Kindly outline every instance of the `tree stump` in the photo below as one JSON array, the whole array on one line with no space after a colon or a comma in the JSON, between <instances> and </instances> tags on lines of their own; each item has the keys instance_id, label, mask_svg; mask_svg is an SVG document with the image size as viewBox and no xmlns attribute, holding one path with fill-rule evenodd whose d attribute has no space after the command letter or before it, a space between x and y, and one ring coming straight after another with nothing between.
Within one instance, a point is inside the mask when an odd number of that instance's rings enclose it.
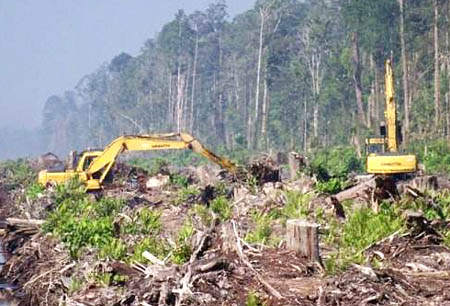
<instances>
[{"instance_id":1,"label":"tree stump","mask_svg":"<svg viewBox=\"0 0 450 306\"><path fill-rule=\"evenodd\" d=\"M287 245L288 249L294 250L298 254L307 258L312 261L320 261L319 246L318 230L319 226L318 224L309 222L305 220L295 219L287 220L287 231L286 235Z\"/></svg>"}]
</instances>

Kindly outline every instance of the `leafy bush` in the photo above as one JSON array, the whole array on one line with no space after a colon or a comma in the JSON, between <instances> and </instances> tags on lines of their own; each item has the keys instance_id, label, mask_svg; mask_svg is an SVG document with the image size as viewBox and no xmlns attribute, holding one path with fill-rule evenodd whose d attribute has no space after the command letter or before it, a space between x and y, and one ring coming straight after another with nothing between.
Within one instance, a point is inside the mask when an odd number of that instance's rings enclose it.
<instances>
[{"instance_id":1,"label":"leafy bush","mask_svg":"<svg viewBox=\"0 0 450 306\"><path fill-rule=\"evenodd\" d=\"M20 187L26 187L36 182L37 177L37 173L31 168L26 160L22 159L19 159L14 161L10 160L2 162L0 162L0 176L4 176L5 180L4 186L7 190L11 190Z\"/></svg>"},{"instance_id":2,"label":"leafy bush","mask_svg":"<svg viewBox=\"0 0 450 306\"><path fill-rule=\"evenodd\" d=\"M34 200L38 198L40 194L41 194L44 192L45 188L41 185L37 183L33 183L27 187L25 191L25 195L31 200Z\"/></svg>"},{"instance_id":3,"label":"leafy bush","mask_svg":"<svg viewBox=\"0 0 450 306\"><path fill-rule=\"evenodd\" d=\"M223 221L229 220L232 214L232 208L228 200L225 196L219 196L210 202L210 206L212 211L217 214L218 214L219 218Z\"/></svg>"},{"instance_id":4,"label":"leafy bush","mask_svg":"<svg viewBox=\"0 0 450 306\"><path fill-rule=\"evenodd\" d=\"M335 148L321 150L313 153L310 165L310 171L314 174L316 174L319 180L326 181L330 178L346 178L349 173L355 171L363 171L363 164L356 154L356 151L351 147L333 147Z\"/></svg>"},{"instance_id":5,"label":"leafy bush","mask_svg":"<svg viewBox=\"0 0 450 306\"><path fill-rule=\"evenodd\" d=\"M193 206L191 210L191 214L194 214L201 218L202 223L206 226L210 226L213 218L211 214L211 212L209 208L205 206L198 204L197 204Z\"/></svg>"},{"instance_id":6,"label":"leafy bush","mask_svg":"<svg viewBox=\"0 0 450 306\"><path fill-rule=\"evenodd\" d=\"M175 185L186 188L189 184L189 181L187 177L182 175L176 174L171 174L170 177L170 182Z\"/></svg>"},{"instance_id":7,"label":"leafy bush","mask_svg":"<svg viewBox=\"0 0 450 306\"><path fill-rule=\"evenodd\" d=\"M144 257L142 255L145 250L149 252L157 257L162 260L167 257L170 251L170 246L163 240L153 236L151 236L143 239L135 245L133 254L129 261L132 262L148 263L149 261Z\"/></svg>"},{"instance_id":8,"label":"leafy bush","mask_svg":"<svg viewBox=\"0 0 450 306\"><path fill-rule=\"evenodd\" d=\"M190 241L191 238L194 233L194 229L191 222L189 220L184 223L182 227L179 231L177 237L175 250L174 248L171 258L174 263L179 264L183 264L189 260L192 253L192 249Z\"/></svg>"},{"instance_id":9,"label":"leafy bush","mask_svg":"<svg viewBox=\"0 0 450 306\"><path fill-rule=\"evenodd\" d=\"M318 181L316 184L316 189L321 192L331 194L335 194L339 192L343 189L344 183L341 178L331 178L327 181Z\"/></svg>"},{"instance_id":10,"label":"leafy bush","mask_svg":"<svg viewBox=\"0 0 450 306\"><path fill-rule=\"evenodd\" d=\"M174 204L179 205L185 203L189 201L194 201L200 193L200 192L197 188L193 187L187 187L180 189L178 192L178 194Z\"/></svg>"},{"instance_id":11,"label":"leafy bush","mask_svg":"<svg viewBox=\"0 0 450 306\"><path fill-rule=\"evenodd\" d=\"M338 251L334 253L326 260L325 264L328 272L333 273L337 270L345 269L352 263L362 263L366 259L363 253L366 248L372 244L390 235L403 227L404 221L397 210L390 204L384 203L377 214L368 208L362 208L350 213L346 223L340 226L336 222L330 225L328 236L326 240L330 241L332 240L338 244Z\"/></svg>"},{"instance_id":12,"label":"leafy bush","mask_svg":"<svg viewBox=\"0 0 450 306\"><path fill-rule=\"evenodd\" d=\"M162 226L160 219L161 215L161 212L156 210L152 210L148 208L142 208L136 212L136 216L129 222L125 224L121 229L122 233L127 234L132 234L134 235L139 234L143 234L147 235L152 234L158 234Z\"/></svg>"},{"instance_id":13,"label":"leafy bush","mask_svg":"<svg viewBox=\"0 0 450 306\"><path fill-rule=\"evenodd\" d=\"M284 219L292 219L303 218L309 215L309 210L308 205L309 207L310 196L297 191L287 191L285 194L287 202L281 211L281 214Z\"/></svg>"},{"instance_id":14,"label":"leafy bush","mask_svg":"<svg viewBox=\"0 0 450 306\"><path fill-rule=\"evenodd\" d=\"M310 164L307 170L309 175L315 175L318 180L316 187L319 191L334 194L345 188L345 182L349 173L363 171L363 162L358 158L354 149L350 147L333 147L335 148L321 150L313 153Z\"/></svg>"},{"instance_id":15,"label":"leafy bush","mask_svg":"<svg viewBox=\"0 0 450 306\"><path fill-rule=\"evenodd\" d=\"M266 304L264 303L263 303L257 293L253 291L250 291L247 296L246 302L246 306L262 306Z\"/></svg>"},{"instance_id":16,"label":"leafy bush","mask_svg":"<svg viewBox=\"0 0 450 306\"><path fill-rule=\"evenodd\" d=\"M168 164L169 164L167 160L165 158L157 157L155 158L135 158L128 161L129 164L135 167L141 168L147 171L151 176L156 175L159 173L164 173L162 174L168 173L167 168Z\"/></svg>"},{"instance_id":17,"label":"leafy bush","mask_svg":"<svg viewBox=\"0 0 450 306\"><path fill-rule=\"evenodd\" d=\"M425 167L425 171L431 174L446 173L450 173L450 144L445 140L436 140L432 141L422 141L424 142L416 141L411 143L408 150L416 154L420 163L422 163Z\"/></svg>"},{"instance_id":18,"label":"leafy bush","mask_svg":"<svg viewBox=\"0 0 450 306\"><path fill-rule=\"evenodd\" d=\"M113 216L119 212L125 204L122 200L107 198L102 198L100 201L90 202L88 196L80 191L76 184L71 185L70 184L58 186L54 197L59 205L48 217L43 227L44 231L53 233L63 242L67 245L70 255L75 258L78 257L80 250L85 246L98 248L100 256L106 256L114 258L122 258L125 254L126 249L124 245L115 238L115 230L113 224Z\"/></svg>"},{"instance_id":19,"label":"leafy bush","mask_svg":"<svg viewBox=\"0 0 450 306\"><path fill-rule=\"evenodd\" d=\"M270 216L259 211L254 211L252 214L252 220L256 227L245 236L245 240L250 243L259 243L264 244L268 243L272 232L271 225L272 220Z\"/></svg>"}]
</instances>

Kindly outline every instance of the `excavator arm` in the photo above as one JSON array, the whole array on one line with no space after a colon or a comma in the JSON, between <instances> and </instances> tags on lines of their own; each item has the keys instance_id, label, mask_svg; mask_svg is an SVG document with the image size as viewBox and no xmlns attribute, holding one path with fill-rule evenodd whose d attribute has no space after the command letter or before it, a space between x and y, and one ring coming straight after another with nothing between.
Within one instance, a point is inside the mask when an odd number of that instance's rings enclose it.
<instances>
[{"instance_id":1,"label":"excavator arm","mask_svg":"<svg viewBox=\"0 0 450 306\"><path fill-rule=\"evenodd\" d=\"M39 173L39 182L45 185L52 181L58 183L64 182L72 177L77 176L85 183L88 190L101 188L102 183L114 164L118 156L122 153L128 151L147 151L160 150L189 149L205 157L225 169L232 174L236 174L236 166L228 159L218 156L203 146L199 141L189 134L183 133L169 133L167 134L137 135L122 136L114 140L102 151L96 152L96 156L89 165L86 170L82 170L84 165L78 165L77 171L69 170L63 173L49 173L46 171ZM79 163L84 163L86 155L79 159Z\"/></svg>"},{"instance_id":2,"label":"excavator arm","mask_svg":"<svg viewBox=\"0 0 450 306\"><path fill-rule=\"evenodd\" d=\"M392 67L391 60L387 59L385 65L385 91L386 105L385 116L387 123L387 152L397 152L398 150L397 128L396 107L395 99L394 82L393 72Z\"/></svg>"}]
</instances>

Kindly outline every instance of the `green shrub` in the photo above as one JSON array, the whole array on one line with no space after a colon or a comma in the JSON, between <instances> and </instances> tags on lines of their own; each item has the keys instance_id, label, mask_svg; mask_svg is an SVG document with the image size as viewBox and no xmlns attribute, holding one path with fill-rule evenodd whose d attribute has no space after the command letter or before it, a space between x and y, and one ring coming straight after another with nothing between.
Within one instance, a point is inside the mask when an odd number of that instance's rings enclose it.
<instances>
[{"instance_id":1,"label":"green shrub","mask_svg":"<svg viewBox=\"0 0 450 306\"><path fill-rule=\"evenodd\" d=\"M149 174L151 176L156 175L159 173L167 173L167 167L169 163L168 162L165 158L157 157L155 158L135 158L128 161L129 164L135 167L140 168L146 170Z\"/></svg>"},{"instance_id":2,"label":"green shrub","mask_svg":"<svg viewBox=\"0 0 450 306\"><path fill-rule=\"evenodd\" d=\"M421 141L417 140L409 144L408 152L414 153L417 157L419 162L425 166L425 171L430 174L435 174L442 173L446 174L450 173L450 144L445 140L433 140Z\"/></svg>"},{"instance_id":3,"label":"green shrub","mask_svg":"<svg viewBox=\"0 0 450 306\"><path fill-rule=\"evenodd\" d=\"M272 231L271 227L271 223L272 219L270 216L259 211L254 211L252 214L252 221L254 222L255 226L253 230L247 233L244 240L250 243L255 243L268 244L269 242Z\"/></svg>"},{"instance_id":4,"label":"green shrub","mask_svg":"<svg viewBox=\"0 0 450 306\"><path fill-rule=\"evenodd\" d=\"M26 187L36 182L37 178L37 173L31 168L26 160L22 159L14 160L15 161L9 160L0 162L0 175L5 177L5 181L4 186L6 190L11 190L15 189L19 187Z\"/></svg>"},{"instance_id":5,"label":"green shrub","mask_svg":"<svg viewBox=\"0 0 450 306\"><path fill-rule=\"evenodd\" d=\"M363 170L363 162L358 157L354 148L352 147L332 147L334 148L321 150L312 153L312 156L309 168L310 174L316 174L317 178L322 181L326 181L330 178L346 178L350 172L357 172Z\"/></svg>"},{"instance_id":6,"label":"green shrub","mask_svg":"<svg viewBox=\"0 0 450 306\"><path fill-rule=\"evenodd\" d=\"M190 213L193 214L197 215L201 219L202 223L206 226L210 226L213 218L211 212L209 208L203 205L197 204L193 206Z\"/></svg>"},{"instance_id":7,"label":"green shrub","mask_svg":"<svg viewBox=\"0 0 450 306\"><path fill-rule=\"evenodd\" d=\"M71 256L75 258L79 256L80 250L84 247L93 247L98 249L100 256L110 257L118 259L124 257L126 253L126 249L123 243L122 243L115 238L116 233L113 225L114 216L124 207L124 201L110 198L103 198L98 201L90 202L89 197L76 186L80 185L70 184L58 186L54 195L57 205L56 209L48 216L46 222L43 226L43 231L52 233L65 243Z\"/></svg>"},{"instance_id":8,"label":"green shrub","mask_svg":"<svg viewBox=\"0 0 450 306\"><path fill-rule=\"evenodd\" d=\"M377 214L368 208L362 208L350 213L347 220L341 227L336 223L330 225L330 230L329 237L333 237L334 241L338 244L338 251L330 256L326 261L326 265L328 272L333 273L339 270L345 269L352 263L363 263L365 260L364 251L367 247L401 229L404 225L404 221L397 210L390 204L382 204L380 210ZM327 238L328 242L330 242L331 238Z\"/></svg>"},{"instance_id":9,"label":"green shrub","mask_svg":"<svg viewBox=\"0 0 450 306\"><path fill-rule=\"evenodd\" d=\"M37 183L32 183L27 187L25 191L25 195L31 200L34 200L38 198L40 194L41 194L44 192L45 188L41 185Z\"/></svg>"},{"instance_id":10,"label":"green shrub","mask_svg":"<svg viewBox=\"0 0 450 306\"><path fill-rule=\"evenodd\" d=\"M175 185L186 188L189 184L189 181L187 177L179 174L171 174L170 177L170 182Z\"/></svg>"},{"instance_id":11,"label":"green shrub","mask_svg":"<svg viewBox=\"0 0 450 306\"><path fill-rule=\"evenodd\" d=\"M219 196L210 202L210 206L211 210L219 216L220 220L224 221L229 220L232 214L232 208L228 200L225 196Z\"/></svg>"},{"instance_id":12,"label":"green shrub","mask_svg":"<svg viewBox=\"0 0 450 306\"><path fill-rule=\"evenodd\" d=\"M265 305L260 299L260 298L256 292L252 291L250 291L247 296L246 302L246 306L261 306Z\"/></svg>"},{"instance_id":13,"label":"green shrub","mask_svg":"<svg viewBox=\"0 0 450 306\"><path fill-rule=\"evenodd\" d=\"M166 258L170 251L170 247L167 242L157 237L151 236L143 239L134 246L133 254L129 260L131 262L139 262L144 264L150 262L146 258L142 256L143 252L147 251L162 260Z\"/></svg>"},{"instance_id":14,"label":"green shrub","mask_svg":"<svg viewBox=\"0 0 450 306\"><path fill-rule=\"evenodd\" d=\"M297 191L286 191L285 194L287 202L281 211L281 216L285 219L292 219L303 218L309 215L309 208L310 196Z\"/></svg>"},{"instance_id":15,"label":"green shrub","mask_svg":"<svg viewBox=\"0 0 450 306\"><path fill-rule=\"evenodd\" d=\"M161 212L157 210L152 210L146 207L137 211L131 221L124 224L121 228L122 233L135 235L138 234L143 234L147 235L152 234L158 234L162 226L160 219L161 215Z\"/></svg>"},{"instance_id":16,"label":"green shrub","mask_svg":"<svg viewBox=\"0 0 450 306\"><path fill-rule=\"evenodd\" d=\"M331 178L327 181L318 181L316 184L316 189L321 192L324 193L331 194L335 194L339 192L343 189L344 183L341 178Z\"/></svg>"},{"instance_id":17,"label":"green shrub","mask_svg":"<svg viewBox=\"0 0 450 306\"><path fill-rule=\"evenodd\" d=\"M176 198L174 204L177 205L183 204L183 203L195 201L195 200L200 193L200 192L197 188L193 187L186 187L179 190Z\"/></svg>"},{"instance_id":18,"label":"green shrub","mask_svg":"<svg viewBox=\"0 0 450 306\"><path fill-rule=\"evenodd\" d=\"M188 219L183 225L179 231L177 236L175 249L173 251L171 258L174 263L179 264L183 264L189 260L192 253L192 247L190 241L191 238L194 233L194 229L192 224Z\"/></svg>"}]
</instances>

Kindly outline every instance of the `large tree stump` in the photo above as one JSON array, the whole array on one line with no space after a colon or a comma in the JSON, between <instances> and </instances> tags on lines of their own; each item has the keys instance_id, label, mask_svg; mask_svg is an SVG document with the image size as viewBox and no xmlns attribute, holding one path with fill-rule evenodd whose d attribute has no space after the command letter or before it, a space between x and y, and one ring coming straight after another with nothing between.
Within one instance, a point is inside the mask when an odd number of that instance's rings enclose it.
<instances>
[{"instance_id":1,"label":"large tree stump","mask_svg":"<svg viewBox=\"0 0 450 306\"><path fill-rule=\"evenodd\" d=\"M287 231L286 235L287 245L288 249L294 250L298 254L307 258L312 261L320 261L319 246L318 230L319 224L309 222L305 220L295 219L287 220Z\"/></svg>"}]
</instances>

